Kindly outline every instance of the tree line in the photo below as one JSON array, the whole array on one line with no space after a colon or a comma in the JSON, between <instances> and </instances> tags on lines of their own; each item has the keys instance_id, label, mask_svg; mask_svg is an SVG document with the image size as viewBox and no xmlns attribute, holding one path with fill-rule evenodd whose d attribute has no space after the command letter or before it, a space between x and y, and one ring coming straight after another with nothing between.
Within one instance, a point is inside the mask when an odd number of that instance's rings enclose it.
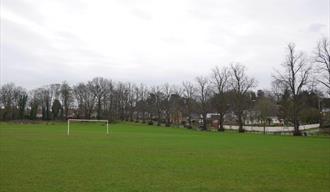
<instances>
[{"instance_id":1,"label":"tree line","mask_svg":"<svg viewBox=\"0 0 330 192\"><path fill-rule=\"evenodd\" d=\"M329 40L325 38L318 42L312 57L308 58L303 52L297 51L295 44L291 43L287 46L286 54L281 65L273 74L272 89L253 91L257 85L257 81L246 73L246 67L239 63L232 63L228 65L214 67L208 76L197 76L194 81L186 81L177 86L166 83L156 86L149 86L127 82L117 82L101 77L97 77L87 82L82 82L75 85L70 85L65 81L59 84L48 85L29 91L12 83L4 84L0 91L0 120L30 119L34 120L38 119L47 120L63 120L69 118L86 118L107 119L111 121L122 120L169 126L174 125L183 125L188 128L196 127L196 116L197 120L197 126L202 130L207 130L209 125L208 114L215 113L219 124L217 127L219 131L224 131L224 123L233 123L239 125L239 132L244 132L243 126L247 118L254 118L265 125L271 116L277 116L285 124L294 126L294 135L300 135L299 125L319 122L323 120L320 114L322 99L330 94L330 51ZM324 91L319 91L320 86Z\"/></svg>"}]
</instances>

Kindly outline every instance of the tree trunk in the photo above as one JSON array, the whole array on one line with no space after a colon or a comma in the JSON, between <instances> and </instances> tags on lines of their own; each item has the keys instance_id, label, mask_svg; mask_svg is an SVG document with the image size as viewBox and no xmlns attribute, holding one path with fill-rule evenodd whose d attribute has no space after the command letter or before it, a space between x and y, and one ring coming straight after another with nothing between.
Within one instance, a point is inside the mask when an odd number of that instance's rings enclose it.
<instances>
[{"instance_id":1,"label":"tree trunk","mask_svg":"<svg viewBox=\"0 0 330 192\"><path fill-rule=\"evenodd\" d=\"M143 110L142 115L142 123L145 123L145 112Z\"/></svg>"},{"instance_id":2,"label":"tree trunk","mask_svg":"<svg viewBox=\"0 0 330 192\"><path fill-rule=\"evenodd\" d=\"M202 117L203 115L203 121L202 130L205 131L207 130L207 121L206 120L207 118L206 115L207 117L206 113L203 113Z\"/></svg>"},{"instance_id":3,"label":"tree trunk","mask_svg":"<svg viewBox=\"0 0 330 192\"><path fill-rule=\"evenodd\" d=\"M166 112L166 122L165 126L168 127L170 127L170 116L169 112Z\"/></svg>"},{"instance_id":4,"label":"tree trunk","mask_svg":"<svg viewBox=\"0 0 330 192\"><path fill-rule=\"evenodd\" d=\"M186 128L191 129L192 127L191 116L189 114L188 119L188 127Z\"/></svg>"},{"instance_id":5,"label":"tree trunk","mask_svg":"<svg viewBox=\"0 0 330 192\"><path fill-rule=\"evenodd\" d=\"M50 120L50 106L47 102L46 107L46 120Z\"/></svg>"},{"instance_id":6,"label":"tree trunk","mask_svg":"<svg viewBox=\"0 0 330 192\"><path fill-rule=\"evenodd\" d=\"M266 121L267 120L264 120L263 127L263 134L265 134Z\"/></svg>"},{"instance_id":7,"label":"tree trunk","mask_svg":"<svg viewBox=\"0 0 330 192\"><path fill-rule=\"evenodd\" d=\"M64 107L65 111L64 109L65 116L65 120L69 119L68 118L68 112L69 108L67 102L68 101L63 102L65 103Z\"/></svg>"},{"instance_id":8,"label":"tree trunk","mask_svg":"<svg viewBox=\"0 0 330 192\"><path fill-rule=\"evenodd\" d=\"M132 123L133 119L133 111L131 109L129 116L129 119Z\"/></svg>"},{"instance_id":9,"label":"tree trunk","mask_svg":"<svg viewBox=\"0 0 330 192\"><path fill-rule=\"evenodd\" d=\"M157 121L157 126L160 126L161 124L161 113L159 109L157 111L158 118Z\"/></svg>"},{"instance_id":10,"label":"tree trunk","mask_svg":"<svg viewBox=\"0 0 330 192\"><path fill-rule=\"evenodd\" d=\"M298 117L297 104L296 106L297 102L297 98L294 96L293 116L294 129L293 134L295 136L300 136L302 135L299 129L299 122Z\"/></svg>"},{"instance_id":11,"label":"tree trunk","mask_svg":"<svg viewBox=\"0 0 330 192\"><path fill-rule=\"evenodd\" d=\"M221 132L225 131L224 128L224 114L220 113L219 120L219 124L218 131L222 131Z\"/></svg>"},{"instance_id":12,"label":"tree trunk","mask_svg":"<svg viewBox=\"0 0 330 192\"><path fill-rule=\"evenodd\" d=\"M238 116L238 121L239 127L238 132L242 133L243 132L244 132L243 126L242 115L240 112Z\"/></svg>"},{"instance_id":13,"label":"tree trunk","mask_svg":"<svg viewBox=\"0 0 330 192\"><path fill-rule=\"evenodd\" d=\"M293 135L296 136L302 136L302 134L300 130L299 129L299 123L297 119L293 120L295 121L294 126L294 130Z\"/></svg>"},{"instance_id":14,"label":"tree trunk","mask_svg":"<svg viewBox=\"0 0 330 192\"><path fill-rule=\"evenodd\" d=\"M136 115L135 122L138 123L139 121L139 112L137 112Z\"/></svg>"},{"instance_id":15,"label":"tree trunk","mask_svg":"<svg viewBox=\"0 0 330 192\"><path fill-rule=\"evenodd\" d=\"M100 119L101 107L101 101L102 100L98 99L98 104L97 117L98 121Z\"/></svg>"}]
</instances>

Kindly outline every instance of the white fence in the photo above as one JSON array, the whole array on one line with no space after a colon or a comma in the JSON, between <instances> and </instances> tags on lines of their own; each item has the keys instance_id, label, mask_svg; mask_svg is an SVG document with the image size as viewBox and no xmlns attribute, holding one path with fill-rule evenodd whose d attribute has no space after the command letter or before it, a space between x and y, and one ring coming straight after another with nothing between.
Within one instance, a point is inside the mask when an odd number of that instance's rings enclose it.
<instances>
[{"instance_id":1,"label":"white fence","mask_svg":"<svg viewBox=\"0 0 330 192\"><path fill-rule=\"evenodd\" d=\"M267 132L292 132L294 129L294 127L283 126L279 127L267 127L266 125L265 130ZM264 127L250 126L243 126L243 129L247 131L263 131L264 129ZM311 124L307 125L302 125L298 128L301 130L306 130L315 128L319 128L320 124ZM230 130L238 130L238 126L236 125L224 125L224 128Z\"/></svg>"}]
</instances>

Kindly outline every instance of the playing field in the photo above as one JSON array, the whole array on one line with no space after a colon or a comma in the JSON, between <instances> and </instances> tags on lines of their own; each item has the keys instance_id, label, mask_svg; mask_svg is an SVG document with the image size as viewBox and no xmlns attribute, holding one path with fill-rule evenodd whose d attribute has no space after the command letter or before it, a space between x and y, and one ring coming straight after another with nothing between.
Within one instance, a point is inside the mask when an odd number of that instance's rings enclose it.
<instances>
[{"instance_id":1,"label":"playing field","mask_svg":"<svg viewBox=\"0 0 330 192\"><path fill-rule=\"evenodd\" d=\"M177 128L169 128L130 123L110 124L111 132L109 136L105 135L107 129L104 125L92 123L75 123L71 125L71 136L66 136L66 123L44 124L31 124L25 125L10 123L0 123L0 191L16 192L33 191L43 192L52 191L146 191L273 191L318 191L330 191L330 139L317 137L267 136L251 134L200 132Z\"/></svg>"}]
</instances>

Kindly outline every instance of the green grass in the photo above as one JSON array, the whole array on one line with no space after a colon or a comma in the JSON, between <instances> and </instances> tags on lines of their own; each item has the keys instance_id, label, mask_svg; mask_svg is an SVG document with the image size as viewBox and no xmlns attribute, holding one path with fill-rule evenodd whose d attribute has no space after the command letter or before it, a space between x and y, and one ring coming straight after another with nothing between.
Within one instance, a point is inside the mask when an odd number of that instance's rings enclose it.
<instances>
[{"instance_id":1,"label":"green grass","mask_svg":"<svg viewBox=\"0 0 330 192\"><path fill-rule=\"evenodd\" d=\"M66 123L44 124L26 124L0 123L0 191L16 192L33 191L43 192L52 191L157 191L294 191L304 192L317 191L330 191L330 139L318 137L300 137L229 133L200 132L177 128L169 128L127 123L114 124L110 126L111 132L110 136L106 136L106 127L99 124L75 124L71 126L71 136L66 136Z\"/></svg>"}]
</instances>

